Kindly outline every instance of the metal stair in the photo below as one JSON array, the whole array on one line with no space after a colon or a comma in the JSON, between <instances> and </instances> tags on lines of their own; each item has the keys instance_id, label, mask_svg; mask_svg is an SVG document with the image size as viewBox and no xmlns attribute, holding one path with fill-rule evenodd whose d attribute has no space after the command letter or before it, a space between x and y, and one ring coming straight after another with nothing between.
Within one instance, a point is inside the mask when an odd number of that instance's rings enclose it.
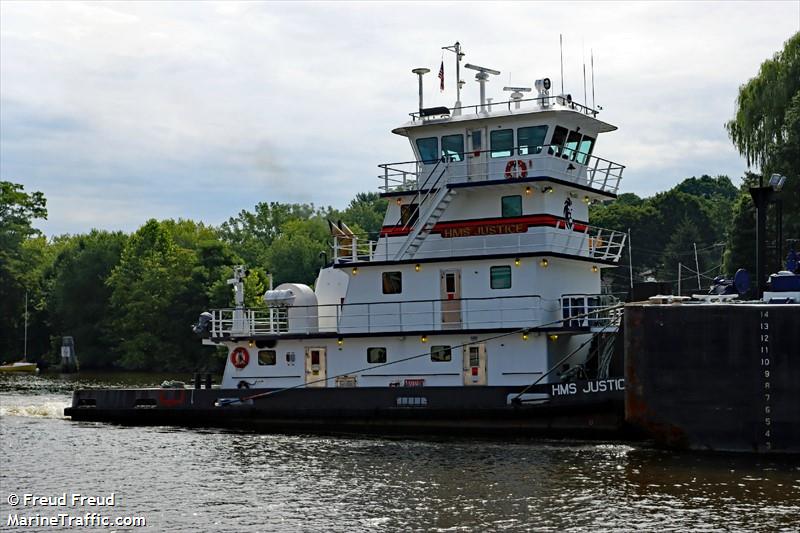
<instances>
[{"instance_id":1,"label":"metal stair","mask_svg":"<svg viewBox=\"0 0 800 533\"><path fill-rule=\"evenodd\" d=\"M418 219L411 232L396 254L394 260L400 260L405 257L412 258L431 231L456 194L455 190L447 187L443 184L432 196L427 196L423 201L427 200L428 205Z\"/></svg>"}]
</instances>

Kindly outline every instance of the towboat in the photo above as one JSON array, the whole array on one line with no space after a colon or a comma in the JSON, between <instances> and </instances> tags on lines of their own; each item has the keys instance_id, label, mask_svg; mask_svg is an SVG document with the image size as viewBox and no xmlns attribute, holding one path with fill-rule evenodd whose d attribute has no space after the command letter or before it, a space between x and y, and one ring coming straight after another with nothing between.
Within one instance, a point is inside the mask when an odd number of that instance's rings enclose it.
<instances>
[{"instance_id":1,"label":"towboat","mask_svg":"<svg viewBox=\"0 0 800 533\"><path fill-rule=\"evenodd\" d=\"M463 51L458 43L445 49L455 52L456 100L453 107L424 107L422 89L427 68L413 69L419 89L419 107L391 132L407 139L414 156L409 160L380 164L379 191L388 202L382 227L378 235L360 235L341 222L330 221L331 248L312 288L302 283L284 283L263 294L263 307L244 306L245 266L237 267L229 282L234 292L234 308L205 310L195 328L205 345L223 347L229 355L219 387L206 377L185 388L110 390L77 390L65 414L73 419L137 423L234 426L262 430L491 433L593 436L618 434L623 426L624 381L619 333L622 306L601 288L601 272L618 264L627 234L590 225L589 205L615 200L625 166L597 156L598 139L618 128L598 118L599 111L554 90L550 79L542 77L528 87L505 87L509 97L493 102L486 96L487 82L500 71L468 63L481 90L479 104L463 105L460 98Z\"/></svg>"}]
</instances>

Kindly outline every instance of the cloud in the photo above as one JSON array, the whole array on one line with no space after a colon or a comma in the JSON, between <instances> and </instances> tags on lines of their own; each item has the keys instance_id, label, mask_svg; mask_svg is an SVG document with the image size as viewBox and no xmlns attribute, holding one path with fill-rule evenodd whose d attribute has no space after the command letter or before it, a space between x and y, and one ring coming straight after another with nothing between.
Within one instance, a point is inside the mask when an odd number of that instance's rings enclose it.
<instances>
[{"instance_id":1,"label":"cloud","mask_svg":"<svg viewBox=\"0 0 800 533\"><path fill-rule=\"evenodd\" d=\"M647 194L666 188L692 173L741 175L746 165L731 147L722 125L732 114L737 88L799 28L797 3L468 3L455 10L452 3L98 3L2 3L0 23L0 169L3 178L18 181L48 196L51 215L43 227L49 233L86 231L93 226L132 230L149 217L192 217L216 224L259 201L300 201L343 206L356 192L375 189L378 163L411 159L407 141L388 132L406 120L418 103L412 67L427 66L434 71L426 80L425 100L431 105L453 105L453 56L440 48L460 39L470 61L503 71L489 83L489 95L501 99L503 84L531 84L535 78L549 76L559 85L559 33L564 33L565 89L583 101L583 63L594 51L596 101L605 107L601 118L621 127L598 142L598 155L627 165L623 190ZM464 103L477 101L477 85L465 71ZM447 91L439 93L434 74L444 59Z\"/></svg>"}]
</instances>

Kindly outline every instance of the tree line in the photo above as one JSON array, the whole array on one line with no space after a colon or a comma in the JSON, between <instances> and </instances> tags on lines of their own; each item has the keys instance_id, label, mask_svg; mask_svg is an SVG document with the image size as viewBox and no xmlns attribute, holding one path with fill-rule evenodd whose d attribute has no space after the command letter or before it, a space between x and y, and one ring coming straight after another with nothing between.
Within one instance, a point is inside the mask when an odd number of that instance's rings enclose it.
<instances>
[{"instance_id":1,"label":"tree line","mask_svg":"<svg viewBox=\"0 0 800 533\"><path fill-rule=\"evenodd\" d=\"M35 224L47 216L45 195L9 181L0 181L0 363L20 359L23 351L24 303L27 292L29 314L28 352L32 360L58 361L62 334L74 337L82 368L187 371L220 369L225 354L201 345L189 327L206 309L232 306L232 293L226 282L236 264L247 264L251 272L245 284L250 306L255 304L268 285L268 271L277 285L288 280L312 285L330 245L328 220L342 220L356 232L377 236L387 203L375 193L360 193L342 210L305 204L262 202L216 226L190 220L149 220L131 234L94 229L86 234L45 237ZM638 281L649 278L677 283L678 262L700 271L703 288L718 274L730 276L741 266L754 273L755 241L755 215L748 189L776 172L789 177L781 195L784 236L800 238L800 33L792 37L781 51L762 65L758 75L741 86L734 116L725 126L735 147L761 172L745 174L737 188L727 176L690 177L669 190L644 198L626 192L614 202L590 206L592 225L631 233L631 257L624 257L618 269L604 269L604 282L610 291L624 297L631 275ZM768 215L769 271L776 271L786 250L775 244L776 206L771 204ZM697 276L686 273L687 288Z\"/></svg>"}]
</instances>

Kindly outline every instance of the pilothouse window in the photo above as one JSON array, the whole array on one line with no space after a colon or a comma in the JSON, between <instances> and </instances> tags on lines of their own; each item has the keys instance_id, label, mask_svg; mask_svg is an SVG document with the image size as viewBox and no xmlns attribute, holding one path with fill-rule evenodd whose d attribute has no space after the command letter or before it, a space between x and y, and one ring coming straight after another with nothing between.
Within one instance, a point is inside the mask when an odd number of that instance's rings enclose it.
<instances>
[{"instance_id":1,"label":"pilothouse window","mask_svg":"<svg viewBox=\"0 0 800 533\"><path fill-rule=\"evenodd\" d=\"M550 144L549 152L552 156L554 154L560 156L562 152L562 148L566 142L568 133L567 129L560 126L556 126Z\"/></svg>"},{"instance_id":2,"label":"pilothouse window","mask_svg":"<svg viewBox=\"0 0 800 533\"><path fill-rule=\"evenodd\" d=\"M566 158L574 159L576 150L577 151L582 135L576 131L570 131L565 147L563 154Z\"/></svg>"},{"instance_id":3,"label":"pilothouse window","mask_svg":"<svg viewBox=\"0 0 800 533\"><path fill-rule=\"evenodd\" d=\"M528 127L518 129L517 134L519 155L537 154L541 153L545 138L547 133L548 127L544 125L540 126Z\"/></svg>"},{"instance_id":4,"label":"pilothouse window","mask_svg":"<svg viewBox=\"0 0 800 533\"><path fill-rule=\"evenodd\" d=\"M491 158L508 157L512 155L512 150L514 145L513 138L513 130L509 129L492 131L490 135L491 153Z\"/></svg>"},{"instance_id":5,"label":"pilothouse window","mask_svg":"<svg viewBox=\"0 0 800 533\"><path fill-rule=\"evenodd\" d=\"M442 136L442 156L449 161L462 161L464 153L464 136L460 134L455 135Z\"/></svg>"},{"instance_id":6,"label":"pilothouse window","mask_svg":"<svg viewBox=\"0 0 800 533\"><path fill-rule=\"evenodd\" d=\"M438 138L436 137L417 139L416 143L419 154L420 160L427 164L435 163L439 160L438 145Z\"/></svg>"},{"instance_id":7,"label":"pilothouse window","mask_svg":"<svg viewBox=\"0 0 800 533\"><path fill-rule=\"evenodd\" d=\"M579 151L575 158L577 162L581 164L585 164L592 152L595 140L596 139L586 136L584 136L580 144Z\"/></svg>"}]
</instances>

